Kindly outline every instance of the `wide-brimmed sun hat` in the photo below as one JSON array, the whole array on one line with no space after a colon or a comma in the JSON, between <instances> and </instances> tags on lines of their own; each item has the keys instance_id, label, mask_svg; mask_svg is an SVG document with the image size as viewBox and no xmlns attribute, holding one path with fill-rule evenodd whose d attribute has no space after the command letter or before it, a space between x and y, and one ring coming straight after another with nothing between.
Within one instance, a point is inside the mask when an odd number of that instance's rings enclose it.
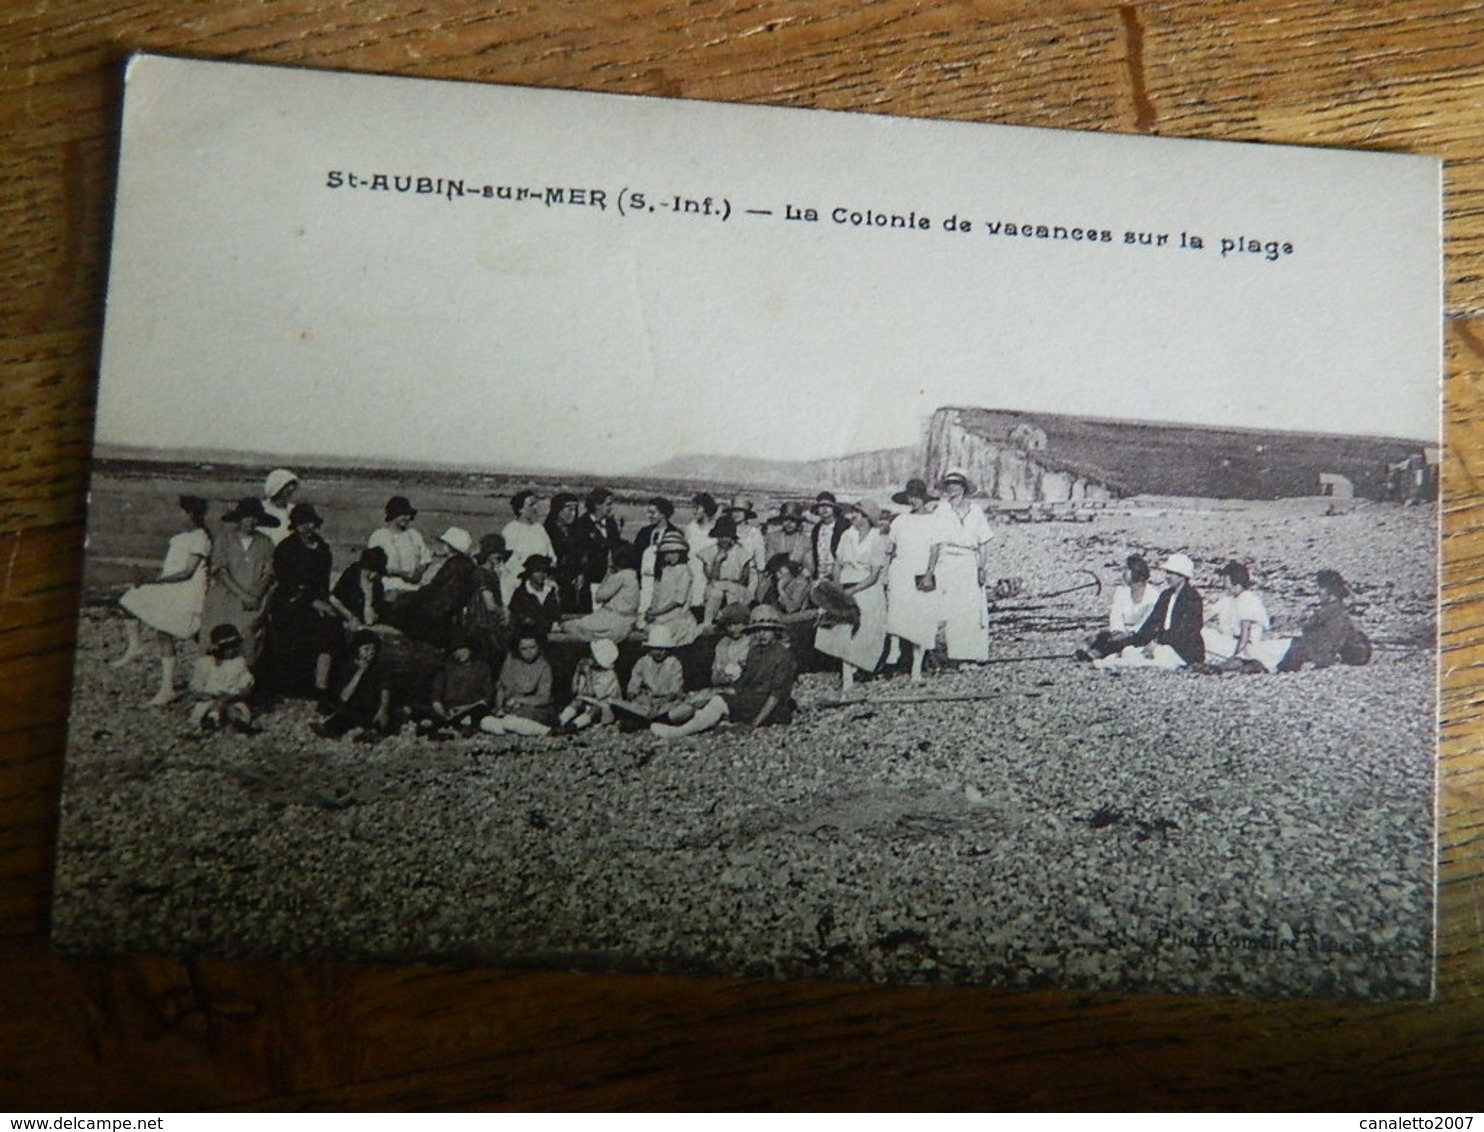
<instances>
[{"instance_id":1,"label":"wide-brimmed sun hat","mask_svg":"<svg viewBox=\"0 0 1484 1132\"><path fill-rule=\"evenodd\" d=\"M728 513L733 514L742 513L747 520L755 519L757 515L751 500L740 497L734 497L728 507Z\"/></svg>"},{"instance_id":2,"label":"wide-brimmed sun hat","mask_svg":"<svg viewBox=\"0 0 1484 1132\"><path fill-rule=\"evenodd\" d=\"M461 528L455 527L450 527L439 537L441 541L456 551L462 554L469 554L473 546L473 539L469 532Z\"/></svg>"},{"instance_id":3,"label":"wide-brimmed sun hat","mask_svg":"<svg viewBox=\"0 0 1484 1132\"><path fill-rule=\"evenodd\" d=\"M893 494L891 498L893 502L902 505L908 505L915 498L930 501L937 498L930 493L924 480L917 478L908 480L903 490Z\"/></svg>"},{"instance_id":4,"label":"wide-brimmed sun hat","mask_svg":"<svg viewBox=\"0 0 1484 1132\"><path fill-rule=\"evenodd\" d=\"M644 648L661 649L672 649L677 647L670 627L662 624L657 624L650 627L645 642Z\"/></svg>"},{"instance_id":5,"label":"wide-brimmed sun hat","mask_svg":"<svg viewBox=\"0 0 1484 1132\"><path fill-rule=\"evenodd\" d=\"M950 468L940 478L937 486L941 489L954 482L961 484L967 493L972 494L975 489L973 483L961 468Z\"/></svg>"},{"instance_id":6,"label":"wide-brimmed sun hat","mask_svg":"<svg viewBox=\"0 0 1484 1132\"><path fill-rule=\"evenodd\" d=\"M865 516L870 523L875 524L879 521L882 515L882 508L872 500L866 499L857 502L850 506L852 510Z\"/></svg>"},{"instance_id":7,"label":"wide-brimmed sun hat","mask_svg":"<svg viewBox=\"0 0 1484 1132\"><path fill-rule=\"evenodd\" d=\"M1190 557L1182 553L1175 553L1168 556L1160 565L1160 569L1166 572L1178 574L1188 579L1193 578L1195 571L1194 565Z\"/></svg>"},{"instance_id":8,"label":"wide-brimmed sun hat","mask_svg":"<svg viewBox=\"0 0 1484 1132\"><path fill-rule=\"evenodd\" d=\"M724 538L735 540L738 536L738 531L736 523L727 517L722 517L715 522L710 533L711 537L718 540Z\"/></svg>"},{"instance_id":9,"label":"wide-brimmed sun hat","mask_svg":"<svg viewBox=\"0 0 1484 1132\"><path fill-rule=\"evenodd\" d=\"M774 606L765 603L759 605L752 610L747 628L748 632L767 629L785 631L787 627L782 618L781 612Z\"/></svg>"}]
</instances>

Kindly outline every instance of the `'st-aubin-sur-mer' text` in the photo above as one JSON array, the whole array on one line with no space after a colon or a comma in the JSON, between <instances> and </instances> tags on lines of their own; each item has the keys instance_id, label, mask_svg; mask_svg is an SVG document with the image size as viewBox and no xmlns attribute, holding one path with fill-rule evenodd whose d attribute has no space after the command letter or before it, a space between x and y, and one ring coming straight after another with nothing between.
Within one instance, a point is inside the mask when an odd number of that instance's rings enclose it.
<instances>
[{"instance_id":1,"label":"'st-aubin-sur-mer' text","mask_svg":"<svg viewBox=\"0 0 1484 1132\"><path fill-rule=\"evenodd\" d=\"M935 217L917 210L889 211L858 205L809 205L785 201L781 206L735 208L727 195L713 194L694 196L625 187L617 190L589 187L476 183L470 179L414 174L362 174L341 170L328 170L324 187L333 190L358 190L443 200L495 201L536 207L614 211L622 217L669 216L726 222L742 217L806 225L823 224L840 228L968 235L978 233L999 239L1200 251L1215 249L1223 259L1232 256L1257 256L1274 263L1296 253L1292 240L1241 233L1210 239L1197 232L1148 230L1094 223L1068 223L1004 218L975 220L957 213Z\"/></svg>"}]
</instances>

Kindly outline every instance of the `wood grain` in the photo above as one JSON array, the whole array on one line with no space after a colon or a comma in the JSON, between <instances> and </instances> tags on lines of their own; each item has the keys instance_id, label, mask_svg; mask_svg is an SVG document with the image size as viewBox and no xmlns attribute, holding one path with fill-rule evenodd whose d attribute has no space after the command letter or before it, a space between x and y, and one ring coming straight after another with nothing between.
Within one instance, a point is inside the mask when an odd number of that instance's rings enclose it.
<instances>
[{"instance_id":1,"label":"wood grain","mask_svg":"<svg viewBox=\"0 0 1484 1132\"><path fill-rule=\"evenodd\" d=\"M464 2L181 0L7 4L0 12L0 130L6 161L0 200L0 554L0 942L0 1106L38 1109L604 1107L1356 1108L1442 1110L1484 1105L1484 455L1484 5L1440 2L1331 3L1326 0L1194 0L1166 3L859 0L854 4L632 0L516 5ZM45 938L109 218L121 60L133 50L388 73L1058 127L1434 153L1447 158L1447 334L1440 999L1427 1005L1387 1007L504 972L157 959L66 960L50 955Z\"/></svg>"}]
</instances>

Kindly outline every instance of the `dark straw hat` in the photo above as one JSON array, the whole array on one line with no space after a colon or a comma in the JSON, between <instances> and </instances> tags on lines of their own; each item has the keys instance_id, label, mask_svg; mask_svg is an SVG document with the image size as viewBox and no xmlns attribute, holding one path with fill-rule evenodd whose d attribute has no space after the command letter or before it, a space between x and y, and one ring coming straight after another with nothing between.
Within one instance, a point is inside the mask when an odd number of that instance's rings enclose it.
<instances>
[{"instance_id":1,"label":"dark straw hat","mask_svg":"<svg viewBox=\"0 0 1484 1132\"><path fill-rule=\"evenodd\" d=\"M389 522L403 515L414 517L418 514L407 498L402 496L394 496L389 499L385 506L385 520Z\"/></svg>"},{"instance_id":2,"label":"dark straw hat","mask_svg":"<svg viewBox=\"0 0 1484 1132\"><path fill-rule=\"evenodd\" d=\"M290 527L295 529L308 523L323 525L323 519L311 504L305 503L296 505L290 510L289 523Z\"/></svg>"},{"instance_id":3,"label":"dark straw hat","mask_svg":"<svg viewBox=\"0 0 1484 1132\"><path fill-rule=\"evenodd\" d=\"M279 519L267 513L264 508L261 500L255 497L248 497L241 499L237 506L223 515L222 520L228 523L235 523L244 518L250 517L255 519L259 527L277 527L281 526Z\"/></svg>"}]
</instances>

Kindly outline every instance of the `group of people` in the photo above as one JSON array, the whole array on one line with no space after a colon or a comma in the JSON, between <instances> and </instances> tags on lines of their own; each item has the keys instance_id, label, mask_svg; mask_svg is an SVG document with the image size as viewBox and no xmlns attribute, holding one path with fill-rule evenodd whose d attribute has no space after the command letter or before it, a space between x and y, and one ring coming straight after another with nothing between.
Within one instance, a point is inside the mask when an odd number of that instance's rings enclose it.
<instances>
[{"instance_id":1,"label":"group of people","mask_svg":"<svg viewBox=\"0 0 1484 1132\"><path fill-rule=\"evenodd\" d=\"M329 736L386 733L412 708L429 734L456 730L532 734L635 721L661 735L691 734L728 720L757 726L789 721L798 666L788 642L812 631L812 649L839 662L842 692L849 693L858 675L903 662L917 684L930 651L950 661L983 662L989 658L988 551L994 532L964 471L948 470L933 490L916 478L892 496L896 511L820 492L810 504L786 503L764 520L744 497L723 504L706 491L693 495L683 522L667 497L648 499L644 526L627 540L607 488L543 499L533 490L518 491L510 500L514 518L478 540L456 525L425 540L409 498L393 495L352 563L333 578L333 556L315 506L294 500L301 484L294 472L277 468L267 476L261 497L242 498L210 532L205 499L180 496L181 532L172 539L159 577L131 587L119 601L131 616L122 666L144 654L143 627L157 631L161 682L150 704L163 705L178 697L176 643L195 638L202 645L189 681L193 721L204 728L256 729L253 706L282 691L312 694L323 708L315 729ZM1253 664L1272 671L1329 662L1357 633L1344 611L1345 584L1332 570L1318 578L1330 599L1299 639L1277 639L1244 565L1233 561L1222 571L1226 589L1208 626L1189 557L1173 553L1160 565L1167 584L1155 587L1143 557L1129 556L1108 627L1077 654L1101 667ZM401 639L435 647L444 662L428 688L402 689L384 653ZM714 640L716 661L705 687L685 688L676 654L704 634ZM561 640L587 648L568 689L556 695L547 650ZM621 641L641 643L643 652L622 688L615 669Z\"/></svg>"},{"instance_id":2,"label":"group of people","mask_svg":"<svg viewBox=\"0 0 1484 1132\"><path fill-rule=\"evenodd\" d=\"M1207 613L1202 596L1193 583L1195 567L1188 555L1174 552L1159 565L1166 584L1155 585L1147 560L1137 553L1126 557L1121 585L1114 589L1108 627L1093 635L1074 656L1101 669L1151 667L1169 670L1194 667L1206 672L1293 672L1309 665L1323 669L1338 663L1357 665L1369 663L1371 642L1351 619L1344 600L1351 594L1342 574L1329 568L1318 571L1314 579L1321 600L1294 637L1273 636L1271 618L1254 586L1248 566L1231 559L1218 571L1223 591Z\"/></svg>"}]
</instances>

